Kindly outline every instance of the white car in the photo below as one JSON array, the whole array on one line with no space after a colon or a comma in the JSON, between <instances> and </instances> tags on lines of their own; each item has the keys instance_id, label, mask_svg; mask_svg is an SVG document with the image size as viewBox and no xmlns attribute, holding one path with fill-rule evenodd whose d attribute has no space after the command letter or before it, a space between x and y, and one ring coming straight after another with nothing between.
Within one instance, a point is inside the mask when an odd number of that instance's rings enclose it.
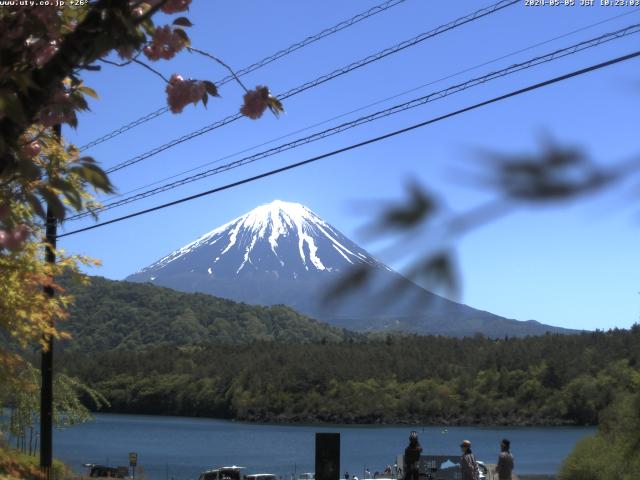
<instances>
[{"instance_id":1,"label":"white car","mask_svg":"<svg viewBox=\"0 0 640 480\"><path fill-rule=\"evenodd\" d=\"M486 480L487 478L488 473L488 469L485 464L485 463L481 461L477 461L479 473L479 476L480 480Z\"/></svg>"},{"instance_id":2,"label":"white car","mask_svg":"<svg viewBox=\"0 0 640 480\"><path fill-rule=\"evenodd\" d=\"M264 473L261 473L257 474L246 475L243 480L278 480L277 476L273 474Z\"/></svg>"},{"instance_id":3,"label":"white car","mask_svg":"<svg viewBox=\"0 0 640 480\"><path fill-rule=\"evenodd\" d=\"M217 469L213 470L209 470L201 473L198 480L240 480L240 471L246 467L239 467L234 465L230 467L221 467Z\"/></svg>"}]
</instances>

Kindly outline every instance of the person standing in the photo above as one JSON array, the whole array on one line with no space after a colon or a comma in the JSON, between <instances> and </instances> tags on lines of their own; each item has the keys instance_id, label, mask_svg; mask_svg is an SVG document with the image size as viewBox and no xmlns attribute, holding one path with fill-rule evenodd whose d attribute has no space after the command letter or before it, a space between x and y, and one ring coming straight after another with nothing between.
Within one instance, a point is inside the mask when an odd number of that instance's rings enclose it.
<instances>
[{"instance_id":1,"label":"person standing","mask_svg":"<svg viewBox=\"0 0 640 480\"><path fill-rule=\"evenodd\" d=\"M510 452L510 442L508 439L504 439L501 441L500 448L501 450L498 459L496 470L499 480L512 480L512 472L514 468L514 461L513 456Z\"/></svg>"},{"instance_id":2,"label":"person standing","mask_svg":"<svg viewBox=\"0 0 640 480\"><path fill-rule=\"evenodd\" d=\"M462 453L461 460L461 474L462 472L461 480L479 480L479 470L478 465L474 456L471 450L471 442L468 440L464 440L460 445Z\"/></svg>"},{"instance_id":3,"label":"person standing","mask_svg":"<svg viewBox=\"0 0 640 480\"><path fill-rule=\"evenodd\" d=\"M411 431L409 438L409 444L405 450L404 457L404 480L419 480L419 462L422 448L418 440L418 435L416 431Z\"/></svg>"}]
</instances>

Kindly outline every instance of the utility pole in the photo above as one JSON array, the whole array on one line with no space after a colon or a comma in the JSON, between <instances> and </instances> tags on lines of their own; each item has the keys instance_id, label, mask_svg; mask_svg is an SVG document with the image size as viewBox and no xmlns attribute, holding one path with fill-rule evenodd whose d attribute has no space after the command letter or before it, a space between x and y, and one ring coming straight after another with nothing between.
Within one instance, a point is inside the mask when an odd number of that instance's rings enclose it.
<instances>
[{"instance_id":1,"label":"utility pole","mask_svg":"<svg viewBox=\"0 0 640 480\"><path fill-rule=\"evenodd\" d=\"M41 393L40 416L40 466L45 479L50 480L52 471L52 461L53 399L53 339L50 335L46 335L44 341L48 347L42 351L41 360ZM57 259L55 254L57 233L57 220L49 203L46 214L46 238L47 244L45 252L47 263L54 265ZM49 297L53 297L55 293L51 285L46 285L43 290ZM61 140L61 125L55 125L54 132L59 142Z\"/></svg>"}]
</instances>

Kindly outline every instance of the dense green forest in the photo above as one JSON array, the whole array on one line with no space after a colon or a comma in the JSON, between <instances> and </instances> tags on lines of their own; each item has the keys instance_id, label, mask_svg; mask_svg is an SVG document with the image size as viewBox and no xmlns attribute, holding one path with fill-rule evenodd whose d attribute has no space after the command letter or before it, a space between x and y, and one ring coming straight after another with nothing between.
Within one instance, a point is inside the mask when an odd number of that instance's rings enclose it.
<instances>
[{"instance_id":1,"label":"dense green forest","mask_svg":"<svg viewBox=\"0 0 640 480\"><path fill-rule=\"evenodd\" d=\"M559 480L637 480L640 472L640 377L636 377L634 389L636 393L621 393L612 404L600 415L601 419L598 431L596 435L585 438L578 443L573 451L565 460L559 473Z\"/></svg>"},{"instance_id":2,"label":"dense green forest","mask_svg":"<svg viewBox=\"0 0 640 480\"><path fill-rule=\"evenodd\" d=\"M629 330L495 340L479 336L462 339L414 336L388 336L382 340L350 340L339 343L284 344L276 342L255 342L243 345L218 344L205 346L173 347L169 346L134 352L113 350L99 353L66 352L58 357L59 368L76 376L108 397L113 412L203 416L258 421L302 422L349 422L386 423L419 422L440 424L597 424L599 414L619 395L637 388L640 371L640 324Z\"/></svg>"},{"instance_id":3,"label":"dense green forest","mask_svg":"<svg viewBox=\"0 0 640 480\"><path fill-rule=\"evenodd\" d=\"M223 299L204 294L184 293L154 285L112 281L99 277L91 277L91 286L78 285L67 279L63 283L76 300L70 309L70 318L60 327L72 334L73 340L64 344L62 348L88 352L114 349L123 350L207 343L219 343L238 344L254 341L271 341L296 343L325 341L330 342L339 342L349 338L358 338L359 335L310 319L285 306L254 306Z\"/></svg>"}]
</instances>

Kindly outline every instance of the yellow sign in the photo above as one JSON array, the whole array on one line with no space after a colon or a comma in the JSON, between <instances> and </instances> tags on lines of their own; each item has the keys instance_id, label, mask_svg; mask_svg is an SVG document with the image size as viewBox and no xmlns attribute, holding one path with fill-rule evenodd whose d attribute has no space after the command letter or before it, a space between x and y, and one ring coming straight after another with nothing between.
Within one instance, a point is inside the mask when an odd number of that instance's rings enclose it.
<instances>
[{"instance_id":1,"label":"yellow sign","mask_svg":"<svg viewBox=\"0 0 640 480\"><path fill-rule=\"evenodd\" d=\"M130 466L134 466L134 468L137 464L137 453L135 452L130 452L129 455L129 460Z\"/></svg>"}]
</instances>

